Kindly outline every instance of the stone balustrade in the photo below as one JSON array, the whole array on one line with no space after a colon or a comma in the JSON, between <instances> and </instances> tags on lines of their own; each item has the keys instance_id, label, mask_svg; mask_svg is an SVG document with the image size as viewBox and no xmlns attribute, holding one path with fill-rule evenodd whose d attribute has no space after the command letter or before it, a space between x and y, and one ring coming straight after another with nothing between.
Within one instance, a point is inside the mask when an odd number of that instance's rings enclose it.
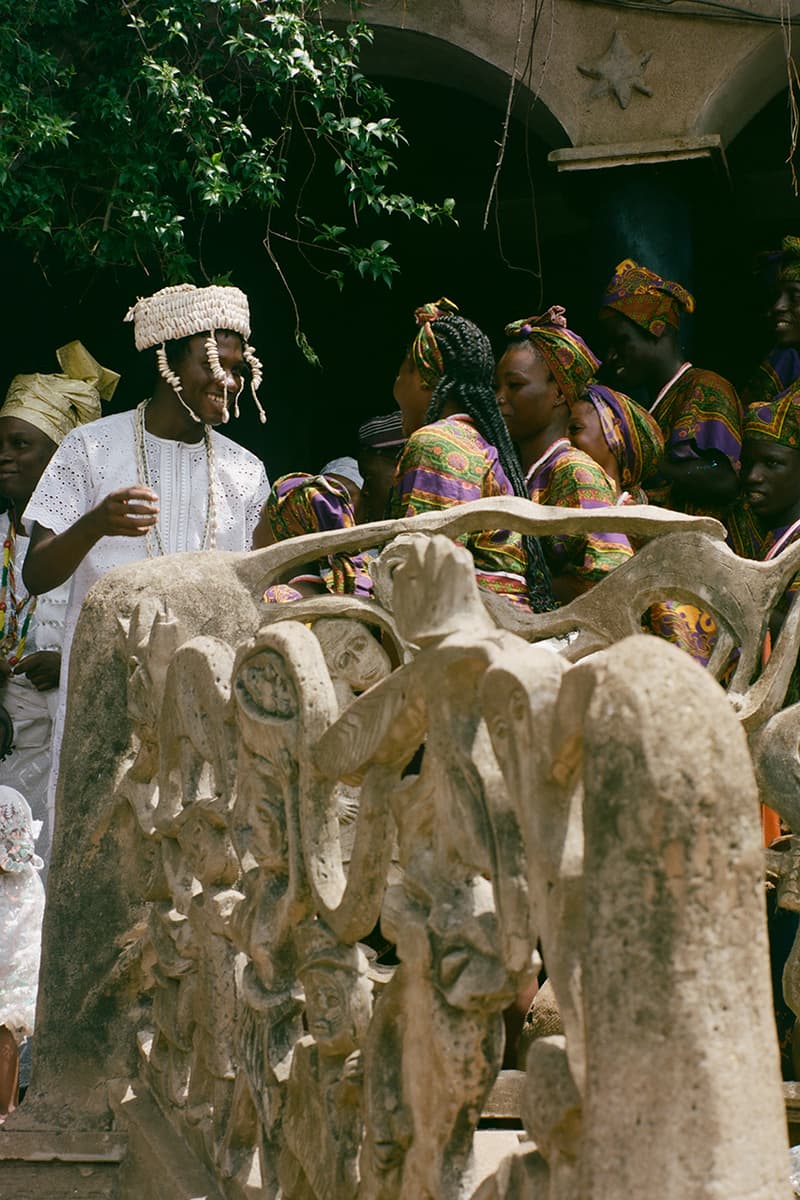
<instances>
[{"instance_id":1,"label":"stone balustrade","mask_svg":"<svg viewBox=\"0 0 800 1200\"><path fill-rule=\"evenodd\" d=\"M542 508L512 499L286 542L251 555L195 554L142 563L110 574L89 593L76 634L45 931L33 1079L27 1099L5 1128L18 1139L128 1136L118 1195L325 1200L624 1200L789 1200L787 1140L769 977L758 796L798 827L798 709L781 707L800 644L800 605L792 609L764 672L757 674L769 613L800 565L800 544L763 565L734 558L716 521L639 508L587 512ZM451 539L500 524L535 534L623 528L645 542L631 561L567 608L530 617L478 592L468 552ZM503 1060L503 1011L537 974L543 955L565 1032L533 1042L521 1093L525 1134L512 1154L484 1179L474 1160L475 1130ZM326 597L277 606L262 603L264 588L317 554L384 546L375 566L376 598ZM666 596L699 604L715 618L720 636L707 672L674 647L639 632L642 612ZM800 908L797 855L784 872L786 906ZM797 955L787 973L788 1002L800 1012ZM386 942L396 949L388 964L376 952Z\"/></svg>"}]
</instances>

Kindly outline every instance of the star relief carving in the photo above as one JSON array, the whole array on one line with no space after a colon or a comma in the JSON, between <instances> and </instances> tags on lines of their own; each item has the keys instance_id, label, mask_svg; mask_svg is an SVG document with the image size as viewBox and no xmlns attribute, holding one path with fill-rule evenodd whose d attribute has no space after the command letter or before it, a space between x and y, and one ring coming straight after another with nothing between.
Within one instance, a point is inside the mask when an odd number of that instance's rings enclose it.
<instances>
[{"instance_id":1,"label":"star relief carving","mask_svg":"<svg viewBox=\"0 0 800 1200\"><path fill-rule=\"evenodd\" d=\"M588 96L591 100L607 95L615 96L621 108L627 108L634 90L648 97L652 96L652 91L643 81L643 72L651 57L653 52L637 52L632 49L624 35L616 30L610 44L604 55L589 66L578 65L578 70L583 74L597 81Z\"/></svg>"}]
</instances>

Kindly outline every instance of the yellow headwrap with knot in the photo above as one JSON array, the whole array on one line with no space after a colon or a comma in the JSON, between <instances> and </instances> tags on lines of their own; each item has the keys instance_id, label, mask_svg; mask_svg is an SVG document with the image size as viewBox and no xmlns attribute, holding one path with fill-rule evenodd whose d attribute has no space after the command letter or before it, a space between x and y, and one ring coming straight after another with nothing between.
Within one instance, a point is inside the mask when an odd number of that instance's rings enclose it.
<instances>
[{"instance_id":1,"label":"yellow headwrap with knot","mask_svg":"<svg viewBox=\"0 0 800 1200\"><path fill-rule=\"evenodd\" d=\"M27 422L46 434L56 445L60 444L67 433L79 425L95 420L101 416L101 400L110 401L119 380L118 374L100 365L79 341L73 341L55 351L64 374L36 374L15 376L12 380L4 403L0 409L0 416L14 417Z\"/></svg>"},{"instance_id":2,"label":"yellow headwrap with knot","mask_svg":"<svg viewBox=\"0 0 800 1200\"><path fill-rule=\"evenodd\" d=\"M415 317L419 330L411 346L411 358L422 380L428 387L435 389L442 377L444 370L442 358L432 326L436 320L458 312L458 306L443 296L437 301L423 305L415 310Z\"/></svg>"}]
</instances>

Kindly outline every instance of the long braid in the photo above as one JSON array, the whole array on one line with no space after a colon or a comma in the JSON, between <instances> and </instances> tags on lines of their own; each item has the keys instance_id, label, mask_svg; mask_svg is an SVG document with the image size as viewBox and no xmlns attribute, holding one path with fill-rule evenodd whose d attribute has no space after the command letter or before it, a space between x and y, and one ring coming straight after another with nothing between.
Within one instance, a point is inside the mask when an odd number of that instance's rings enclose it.
<instances>
[{"instance_id":1,"label":"long braid","mask_svg":"<svg viewBox=\"0 0 800 1200\"><path fill-rule=\"evenodd\" d=\"M438 420L446 403L452 403L472 418L481 436L496 448L501 466L517 496L527 499L528 495L521 467L497 403L493 384L494 357L488 338L474 323L459 315L448 313L435 320L435 340L442 358L443 373L433 392L426 416L426 425ZM548 611L558 606L551 590L549 573L538 538L523 534L523 542L526 553L526 576L529 596L534 612Z\"/></svg>"}]
</instances>

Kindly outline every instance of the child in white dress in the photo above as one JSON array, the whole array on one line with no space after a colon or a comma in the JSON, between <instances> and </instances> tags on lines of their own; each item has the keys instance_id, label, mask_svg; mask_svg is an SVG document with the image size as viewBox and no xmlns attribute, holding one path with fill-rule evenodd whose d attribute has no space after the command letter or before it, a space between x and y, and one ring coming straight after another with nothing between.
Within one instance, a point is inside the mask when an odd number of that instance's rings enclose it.
<instances>
[{"instance_id":1,"label":"child in white dress","mask_svg":"<svg viewBox=\"0 0 800 1200\"><path fill-rule=\"evenodd\" d=\"M34 851L34 824L28 802L14 789L0 784L0 1121L16 1108L19 1076L19 1045L33 1033L36 1003L44 906L44 890L39 874L44 863Z\"/></svg>"}]
</instances>

